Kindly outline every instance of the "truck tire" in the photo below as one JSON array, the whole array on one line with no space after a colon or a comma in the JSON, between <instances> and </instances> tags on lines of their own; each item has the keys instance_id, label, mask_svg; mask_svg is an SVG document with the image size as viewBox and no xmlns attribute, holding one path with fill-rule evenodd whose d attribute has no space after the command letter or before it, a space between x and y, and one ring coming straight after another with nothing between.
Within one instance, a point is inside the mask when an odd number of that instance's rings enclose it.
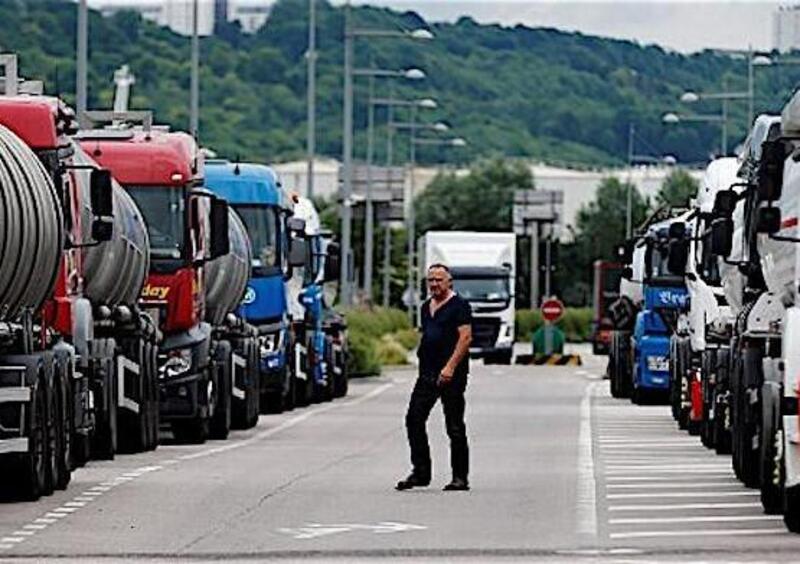
<instances>
[{"instance_id":1,"label":"truck tire","mask_svg":"<svg viewBox=\"0 0 800 564\"><path fill-rule=\"evenodd\" d=\"M707 448L714 449L714 425L713 418L715 414L713 401L713 392L715 384L717 372L717 351L713 349L707 349L701 353L701 373L702 395L702 418L700 424L700 431L701 443Z\"/></svg>"},{"instance_id":2,"label":"truck tire","mask_svg":"<svg viewBox=\"0 0 800 564\"><path fill-rule=\"evenodd\" d=\"M763 371L761 363L762 356L760 348L749 346L743 349L742 358L742 396L739 404L742 410L741 427L741 465L740 470L742 482L748 487L757 488L760 484L760 438L762 419L761 386L763 382Z\"/></svg>"},{"instance_id":3,"label":"truck tire","mask_svg":"<svg viewBox=\"0 0 800 564\"><path fill-rule=\"evenodd\" d=\"M95 427L92 437L92 456L97 459L106 460L114 459L117 449L117 381L116 374L113 364L113 354L114 342L109 339L99 339L93 342L92 368L93 372L92 379L95 383L95 391L103 396L99 403L107 409L98 409L98 399L95 397Z\"/></svg>"},{"instance_id":4,"label":"truck tire","mask_svg":"<svg viewBox=\"0 0 800 564\"><path fill-rule=\"evenodd\" d=\"M223 440L227 439L231 428L232 412L232 357L230 344L226 341L219 341L213 364L216 377L216 403L214 411L210 415L211 419L210 426L210 435L211 439Z\"/></svg>"},{"instance_id":5,"label":"truck tire","mask_svg":"<svg viewBox=\"0 0 800 564\"><path fill-rule=\"evenodd\" d=\"M678 413L677 420L679 429L684 430L689 430L691 402L691 380L690 376L691 360L691 353L688 339L680 337L676 340L677 370L676 379L678 398Z\"/></svg>"},{"instance_id":6,"label":"truck tire","mask_svg":"<svg viewBox=\"0 0 800 564\"><path fill-rule=\"evenodd\" d=\"M715 452L720 455L731 454L730 409L729 403L730 399L729 389L730 385L730 356L728 347L719 350L717 357L717 367L716 380L713 392L714 412L713 427Z\"/></svg>"},{"instance_id":7,"label":"truck tire","mask_svg":"<svg viewBox=\"0 0 800 564\"><path fill-rule=\"evenodd\" d=\"M497 364L504 365L511 365L512 361L513 354L513 350L509 349L508 351L499 352L496 358Z\"/></svg>"},{"instance_id":8,"label":"truck tire","mask_svg":"<svg viewBox=\"0 0 800 564\"><path fill-rule=\"evenodd\" d=\"M784 482L782 457L778 457L781 450L782 435L780 411L780 399L782 394L778 385L770 382L765 384L762 388L762 418L760 448L760 495L763 508L766 514L780 514L783 508L783 497L782 486Z\"/></svg>"},{"instance_id":9,"label":"truck tire","mask_svg":"<svg viewBox=\"0 0 800 564\"><path fill-rule=\"evenodd\" d=\"M234 429L245 429L252 428L257 423L260 407L259 362L256 336L241 339L237 349L245 361L244 373L240 387L244 389L245 397L233 402L232 425Z\"/></svg>"},{"instance_id":10,"label":"truck tire","mask_svg":"<svg viewBox=\"0 0 800 564\"><path fill-rule=\"evenodd\" d=\"M210 436L210 422L216 407L216 378L213 360L203 369L197 382L198 392L198 398L202 403L201 408L193 418L177 420L171 423L171 429L177 442L192 444L203 444ZM204 412L202 406L206 408Z\"/></svg>"},{"instance_id":11,"label":"truck tire","mask_svg":"<svg viewBox=\"0 0 800 564\"><path fill-rule=\"evenodd\" d=\"M71 480L72 462L72 443L73 429L72 398L70 376L69 356L57 359L54 382L55 394L55 412L57 449L56 472L54 483L55 489L64 490Z\"/></svg>"},{"instance_id":12,"label":"truck tire","mask_svg":"<svg viewBox=\"0 0 800 564\"><path fill-rule=\"evenodd\" d=\"M789 531L795 533L800 533L800 484L784 489L783 496L783 509L784 523Z\"/></svg>"},{"instance_id":13,"label":"truck tire","mask_svg":"<svg viewBox=\"0 0 800 564\"><path fill-rule=\"evenodd\" d=\"M679 375L681 372L680 359L677 353L677 347L678 337L673 335L670 340L669 369L669 392L671 411L673 419L677 422L679 418L680 410L680 380Z\"/></svg>"},{"instance_id":14,"label":"truck tire","mask_svg":"<svg viewBox=\"0 0 800 564\"><path fill-rule=\"evenodd\" d=\"M27 453L16 456L15 465L19 488L16 492L21 499L29 501L36 501L43 495L47 494L48 487L47 480L47 452L46 437L49 424L47 417L47 394L44 378L41 370L31 390L30 408L26 414L26 426L28 430L29 448Z\"/></svg>"},{"instance_id":15,"label":"truck tire","mask_svg":"<svg viewBox=\"0 0 800 564\"><path fill-rule=\"evenodd\" d=\"M612 335L611 356L612 355L610 380L612 389L612 395L617 398L629 398L631 394L631 376L628 371L629 349L629 333L621 331L614 331Z\"/></svg>"}]
</instances>

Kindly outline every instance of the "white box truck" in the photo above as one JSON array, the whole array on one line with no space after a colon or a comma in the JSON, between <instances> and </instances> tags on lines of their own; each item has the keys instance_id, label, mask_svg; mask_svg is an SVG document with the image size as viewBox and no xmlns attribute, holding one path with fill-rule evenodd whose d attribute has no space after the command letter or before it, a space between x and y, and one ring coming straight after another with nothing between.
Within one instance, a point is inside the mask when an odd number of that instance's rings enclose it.
<instances>
[{"instance_id":1,"label":"white box truck","mask_svg":"<svg viewBox=\"0 0 800 564\"><path fill-rule=\"evenodd\" d=\"M438 263L446 264L450 269L454 280L454 290L471 304L473 314L473 340L470 349L471 356L484 358L487 363L510 364L513 350L515 314L515 277L516 239L514 233L501 233L454 231L430 231L418 240L420 262L419 283L425 293L424 276L429 266Z\"/></svg>"}]
</instances>

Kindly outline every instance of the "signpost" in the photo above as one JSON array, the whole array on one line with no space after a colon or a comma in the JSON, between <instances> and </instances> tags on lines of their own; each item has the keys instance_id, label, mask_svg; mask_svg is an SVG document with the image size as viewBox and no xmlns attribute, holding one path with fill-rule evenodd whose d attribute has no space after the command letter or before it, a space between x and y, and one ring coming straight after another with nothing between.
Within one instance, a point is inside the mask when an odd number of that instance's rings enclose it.
<instances>
[{"instance_id":1,"label":"signpost","mask_svg":"<svg viewBox=\"0 0 800 564\"><path fill-rule=\"evenodd\" d=\"M544 329L544 353L547 355L553 354L553 336L555 323L563 316L565 308L562 302L558 299L554 297L549 297L544 300L541 306L541 312L545 322Z\"/></svg>"}]
</instances>

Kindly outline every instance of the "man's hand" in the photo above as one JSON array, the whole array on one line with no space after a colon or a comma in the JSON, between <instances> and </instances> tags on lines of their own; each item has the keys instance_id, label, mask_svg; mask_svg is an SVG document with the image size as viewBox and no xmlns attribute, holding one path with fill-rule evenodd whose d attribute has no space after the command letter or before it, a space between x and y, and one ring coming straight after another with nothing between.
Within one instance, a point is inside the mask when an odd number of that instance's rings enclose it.
<instances>
[{"instance_id":1,"label":"man's hand","mask_svg":"<svg viewBox=\"0 0 800 564\"><path fill-rule=\"evenodd\" d=\"M454 370L446 366L445 366L440 373L438 380L438 385L443 386L448 384L452 381Z\"/></svg>"}]
</instances>

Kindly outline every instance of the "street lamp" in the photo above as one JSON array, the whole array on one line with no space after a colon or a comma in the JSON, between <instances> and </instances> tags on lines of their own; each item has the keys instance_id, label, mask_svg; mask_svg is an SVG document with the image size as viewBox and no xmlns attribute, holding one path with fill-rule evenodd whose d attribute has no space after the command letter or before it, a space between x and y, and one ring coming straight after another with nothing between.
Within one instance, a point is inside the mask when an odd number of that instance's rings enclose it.
<instances>
[{"instance_id":1,"label":"street lamp","mask_svg":"<svg viewBox=\"0 0 800 564\"><path fill-rule=\"evenodd\" d=\"M721 126L721 153L723 156L727 155L727 113L717 114L680 114L673 112L669 112L662 115L662 122L669 125L678 124L683 122L696 123L719 123Z\"/></svg>"},{"instance_id":2,"label":"street lamp","mask_svg":"<svg viewBox=\"0 0 800 564\"><path fill-rule=\"evenodd\" d=\"M343 171L342 194L343 201L349 198L352 192L353 124L353 76L354 42L356 37L408 38L415 40L429 40L433 38L432 32L423 29L409 30L383 30L357 29L352 26L350 2L345 5L344 56L344 90L343 113L343 152L342 165ZM348 307L352 302L352 291L350 275L352 260L352 244L351 239L352 217L351 208L343 205L341 209L342 253L343 257L340 268L341 290L341 303ZM419 72L407 72L407 78L419 77Z\"/></svg>"},{"instance_id":3,"label":"street lamp","mask_svg":"<svg viewBox=\"0 0 800 564\"><path fill-rule=\"evenodd\" d=\"M371 170L373 153L372 149L374 141L374 108L378 106L386 106L391 113L392 107L409 107L427 109L435 109L439 107L437 101L431 98L411 100L405 100L393 98L370 98L369 102L370 106L368 117L368 138L367 169L368 179L371 185ZM391 229L387 226L384 232L384 246L382 292L382 301L384 308L389 306L391 258ZM370 293L371 287L366 283L371 281L372 252L365 256L365 265L369 260L369 268L365 268L365 290ZM389 127L387 139L387 167L391 166L391 148L393 128ZM390 113L389 121L391 124L392 118Z\"/></svg>"}]
</instances>

